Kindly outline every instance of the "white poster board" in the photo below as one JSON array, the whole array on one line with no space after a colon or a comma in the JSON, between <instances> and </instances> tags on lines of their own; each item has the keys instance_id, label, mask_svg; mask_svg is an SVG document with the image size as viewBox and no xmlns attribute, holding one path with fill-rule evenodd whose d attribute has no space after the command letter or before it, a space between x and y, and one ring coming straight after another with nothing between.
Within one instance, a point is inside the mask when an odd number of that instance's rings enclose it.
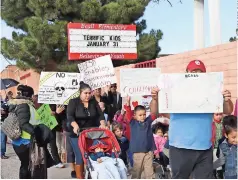
<instances>
[{"instance_id":1,"label":"white poster board","mask_svg":"<svg viewBox=\"0 0 238 180\"><path fill-rule=\"evenodd\" d=\"M124 97L128 95L131 96L137 96L150 95L151 93L152 88L157 87L159 87L157 85L158 79L160 75L160 69L156 68L128 68L124 69L120 69L120 88L121 96Z\"/></svg>"},{"instance_id":2,"label":"white poster board","mask_svg":"<svg viewBox=\"0 0 238 180\"><path fill-rule=\"evenodd\" d=\"M223 98L222 94L223 86L223 72L215 72L213 73L201 73L197 74L191 73L192 74L187 73L177 74L161 74L159 81L160 92L159 93L159 113L208 113L223 112Z\"/></svg>"},{"instance_id":3,"label":"white poster board","mask_svg":"<svg viewBox=\"0 0 238 180\"><path fill-rule=\"evenodd\" d=\"M38 103L51 104L63 104L67 105L70 99L75 98L79 96L80 73L76 73L58 72L41 72L39 87L38 98Z\"/></svg>"},{"instance_id":4,"label":"white poster board","mask_svg":"<svg viewBox=\"0 0 238 180\"><path fill-rule=\"evenodd\" d=\"M90 85L90 86L93 90L104 87L111 84L116 83L116 78L113 65L109 54L105 56L101 57L78 64L78 67L80 72L83 77L83 81L88 84Z\"/></svg>"}]
</instances>

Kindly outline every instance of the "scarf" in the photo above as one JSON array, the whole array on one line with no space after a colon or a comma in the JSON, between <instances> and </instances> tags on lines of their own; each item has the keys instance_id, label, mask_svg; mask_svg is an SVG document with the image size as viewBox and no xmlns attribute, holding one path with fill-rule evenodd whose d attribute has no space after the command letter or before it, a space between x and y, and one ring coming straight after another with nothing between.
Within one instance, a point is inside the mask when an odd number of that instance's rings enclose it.
<instances>
[{"instance_id":1,"label":"scarf","mask_svg":"<svg viewBox=\"0 0 238 180\"><path fill-rule=\"evenodd\" d=\"M217 135L217 131L224 131L223 130L223 128L221 127L222 128L217 128L217 124L219 126L221 126L221 124L222 120L216 120L214 119L212 123L212 141L211 139L212 143L212 145L214 149L216 144L217 138L219 139L219 136L218 138ZM223 134L222 132L220 133Z\"/></svg>"}]
</instances>

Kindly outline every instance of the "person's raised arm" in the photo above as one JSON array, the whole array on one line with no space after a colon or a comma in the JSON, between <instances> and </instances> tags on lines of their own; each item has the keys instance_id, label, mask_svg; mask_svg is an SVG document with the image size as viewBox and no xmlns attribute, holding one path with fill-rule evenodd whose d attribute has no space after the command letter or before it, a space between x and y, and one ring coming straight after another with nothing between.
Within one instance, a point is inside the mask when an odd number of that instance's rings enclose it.
<instances>
[{"instance_id":1,"label":"person's raised arm","mask_svg":"<svg viewBox=\"0 0 238 180\"><path fill-rule=\"evenodd\" d=\"M151 114L153 121L157 116L158 118L159 113L158 111L159 107L158 98L159 88L154 88L151 93L152 99L150 103L150 108ZM170 115L168 114L163 114L163 116L169 119L170 117Z\"/></svg>"},{"instance_id":2,"label":"person's raised arm","mask_svg":"<svg viewBox=\"0 0 238 180\"><path fill-rule=\"evenodd\" d=\"M76 105L73 99L72 98L69 102L67 109L67 120L69 123L73 128L74 133L77 134L78 134L79 128L79 127L76 121L75 120L75 115Z\"/></svg>"},{"instance_id":3,"label":"person's raised arm","mask_svg":"<svg viewBox=\"0 0 238 180\"><path fill-rule=\"evenodd\" d=\"M101 128L106 129L107 127L105 119L104 114L101 109L99 105L96 103L96 108L99 115L100 127Z\"/></svg>"},{"instance_id":4,"label":"person's raised arm","mask_svg":"<svg viewBox=\"0 0 238 180\"><path fill-rule=\"evenodd\" d=\"M156 116L157 118L158 114L158 97L159 89L157 88L153 88L151 93L152 99L150 103L150 109L151 115Z\"/></svg>"},{"instance_id":5,"label":"person's raised arm","mask_svg":"<svg viewBox=\"0 0 238 180\"><path fill-rule=\"evenodd\" d=\"M124 106L125 112L126 110L125 116L128 123L130 123L131 119L132 121L133 113L131 109L130 102L130 96L127 96L126 103Z\"/></svg>"},{"instance_id":6,"label":"person's raised arm","mask_svg":"<svg viewBox=\"0 0 238 180\"><path fill-rule=\"evenodd\" d=\"M224 91L223 92L224 101L223 106L223 113L227 115L230 115L233 111L233 104L231 100L231 95L230 91L226 90Z\"/></svg>"}]
</instances>

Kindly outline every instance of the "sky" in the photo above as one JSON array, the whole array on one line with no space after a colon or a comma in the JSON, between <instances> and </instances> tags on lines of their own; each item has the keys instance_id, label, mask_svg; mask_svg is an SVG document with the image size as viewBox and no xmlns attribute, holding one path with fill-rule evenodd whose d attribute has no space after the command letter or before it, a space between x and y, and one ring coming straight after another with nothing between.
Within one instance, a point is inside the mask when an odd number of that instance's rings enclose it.
<instances>
[{"instance_id":1,"label":"sky","mask_svg":"<svg viewBox=\"0 0 238 180\"><path fill-rule=\"evenodd\" d=\"M163 39L158 43L162 49L161 54L172 54L185 52L194 49L193 26L193 14L194 0L182 0L182 4L177 0L169 0L173 3L173 7L168 3L164 0L159 0L162 1L158 4L151 2L147 7L142 18L147 21L147 32L153 29L158 29L162 30L163 34ZM236 0L220 0L220 11L221 31L221 35L222 43L229 42L230 37L234 37L236 35L237 21L237 9L236 11L237 4ZM207 0L205 0L205 12L204 16L205 38L205 47L210 47L209 40L209 27L208 4ZM14 29L8 26L7 26L5 22L1 20L1 37L5 37L11 40L11 34ZM0 55L1 60L0 67L1 72L9 63ZM13 65L14 63L12 60L11 62Z\"/></svg>"}]
</instances>

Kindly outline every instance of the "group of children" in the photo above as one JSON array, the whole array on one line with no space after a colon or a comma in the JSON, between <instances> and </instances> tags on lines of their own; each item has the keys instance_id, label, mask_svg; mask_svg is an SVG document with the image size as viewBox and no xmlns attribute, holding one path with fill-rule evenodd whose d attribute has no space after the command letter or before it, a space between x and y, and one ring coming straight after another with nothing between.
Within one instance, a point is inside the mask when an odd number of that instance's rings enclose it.
<instances>
[{"instance_id":1,"label":"group of children","mask_svg":"<svg viewBox=\"0 0 238 180\"><path fill-rule=\"evenodd\" d=\"M144 106L139 105L134 108L134 111L131 110L130 103L130 97L127 97L126 103L120 111L116 112L112 122L107 122L110 128L116 137L121 149L120 157L123 161L127 167L132 167L131 175L133 179L140 179L143 171L144 173L144 177L150 179L156 178L153 167L153 163L154 159L159 159L161 163L166 167L169 163L168 157L163 153L163 149L166 142L168 138L168 126L169 120L163 117L156 119L156 112L151 112L150 116L146 117L146 110ZM100 106L103 112L105 109L103 103L99 103Z\"/></svg>"},{"instance_id":2,"label":"group of children","mask_svg":"<svg viewBox=\"0 0 238 180\"><path fill-rule=\"evenodd\" d=\"M112 132L114 133L119 143L122 152L120 157L124 162L126 166L129 166L128 159L132 168L132 179L140 179L143 171L144 173L144 177L151 179L155 178L155 175L153 165L153 161L158 160L161 165L165 167L169 164L169 145L168 137L169 119L162 116L156 119L156 112L151 112L150 116L146 117L146 110L144 106L139 105L134 108L134 111L131 110L130 103L130 99L128 96L127 101L122 110L116 113L113 119L113 123L110 124ZM214 176L217 178L232 178L237 177L237 117L232 115L224 116L220 113L215 113L214 116L212 130L212 141L214 152L214 162L213 166L214 170Z\"/></svg>"}]
</instances>

